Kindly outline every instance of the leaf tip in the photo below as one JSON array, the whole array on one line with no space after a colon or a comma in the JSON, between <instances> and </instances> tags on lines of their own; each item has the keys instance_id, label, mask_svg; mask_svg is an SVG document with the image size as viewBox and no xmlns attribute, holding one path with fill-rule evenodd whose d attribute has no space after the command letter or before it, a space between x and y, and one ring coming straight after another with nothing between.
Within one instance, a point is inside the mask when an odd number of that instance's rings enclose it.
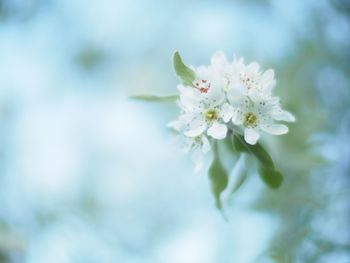
<instances>
[{"instance_id":1,"label":"leaf tip","mask_svg":"<svg viewBox=\"0 0 350 263\"><path fill-rule=\"evenodd\" d=\"M260 177L262 178L262 179L270 188L275 189L279 188L282 184L284 179L282 173L278 171L273 168L262 166L261 166L259 170Z\"/></svg>"}]
</instances>

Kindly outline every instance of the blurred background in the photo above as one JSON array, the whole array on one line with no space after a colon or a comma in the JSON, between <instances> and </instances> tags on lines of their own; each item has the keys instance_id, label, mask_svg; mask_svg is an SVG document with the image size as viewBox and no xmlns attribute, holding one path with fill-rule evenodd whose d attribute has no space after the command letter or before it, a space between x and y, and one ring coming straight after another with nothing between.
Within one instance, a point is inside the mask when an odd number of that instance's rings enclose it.
<instances>
[{"instance_id":1,"label":"blurred background","mask_svg":"<svg viewBox=\"0 0 350 263\"><path fill-rule=\"evenodd\" d=\"M224 263L228 262L241 263L346 263L350 262L350 92L349 88L350 30L350 2L346 0L296 0L292 1L266 0L207 1L183 0L158 1L154 0L0 0L0 262L56 263L149 263ZM178 49L188 65L209 64L210 56L217 50L222 50L231 58L235 55L258 61L264 69L275 68L277 79L276 93L281 96L283 105L297 117L297 123L290 125L290 134L279 137L265 137L263 142L286 177L283 186L277 190L269 190L254 172L234 195L227 195L225 203L226 222L215 208L206 172L195 174L189 156L182 154L166 124L177 116L177 107L172 103L144 103L128 99L128 95L140 93L175 94L178 81L172 69L172 54ZM233 181L237 173L234 169L231 175Z\"/></svg>"}]
</instances>

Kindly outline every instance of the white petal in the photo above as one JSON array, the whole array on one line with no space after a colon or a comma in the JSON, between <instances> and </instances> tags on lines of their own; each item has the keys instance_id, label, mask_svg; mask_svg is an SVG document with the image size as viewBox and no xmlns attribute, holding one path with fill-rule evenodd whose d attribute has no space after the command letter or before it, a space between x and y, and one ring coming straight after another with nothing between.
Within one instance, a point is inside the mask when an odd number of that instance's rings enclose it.
<instances>
[{"instance_id":1,"label":"white petal","mask_svg":"<svg viewBox=\"0 0 350 263\"><path fill-rule=\"evenodd\" d=\"M233 104L237 104L242 98L242 97L246 95L246 89L244 85L243 86L241 82L232 82L229 87L227 94L228 100Z\"/></svg>"},{"instance_id":2,"label":"white petal","mask_svg":"<svg viewBox=\"0 0 350 263\"><path fill-rule=\"evenodd\" d=\"M225 94L220 90L213 89L208 93L207 102L208 103L210 107L214 107L218 105L222 104L225 99Z\"/></svg>"},{"instance_id":3,"label":"white petal","mask_svg":"<svg viewBox=\"0 0 350 263\"><path fill-rule=\"evenodd\" d=\"M260 67L258 63L254 62L250 63L247 67L247 70L251 72L258 73L259 69L259 67Z\"/></svg>"},{"instance_id":4,"label":"white petal","mask_svg":"<svg viewBox=\"0 0 350 263\"><path fill-rule=\"evenodd\" d=\"M288 133L288 127L286 125L278 124L268 124L264 125L261 125L261 127L264 131L273 135L280 135Z\"/></svg>"},{"instance_id":5,"label":"white petal","mask_svg":"<svg viewBox=\"0 0 350 263\"><path fill-rule=\"evenodd\" d=\"M233 107L227 103L226 103L222 106L221 111L221 116L225 123L229 122L232 117L233 117L234 111Z\"/></svg>"},{"instance_id":6,"label":"white petal","mask_svg":"<svg viewBox=\"0 0 350 263\"><path fill-rule=\"evenodd\" d=\"M258 140L260 136L260 134L254 129L250 128L246 128L244 132L244 137L246 142L252 145L256 144L256 143Z\"/></svg>"},{"instance_id":7,"label":"white petal","mask_svg":"<svg viewBox=\"0 0 350 263\"><path fill-rule=\"evenodd\" d=\"M276 106L273 101L269 98L264 98L262 99L256 103L257 105L257 109L259 113L260 116L264 118L270 119L272 116L272 112L274 111L274 107Z\"/></svg>"},{"instance_id":8,"label":"white petal","mask_svg":"<svg viewBox=\"0 0 350 263\"><path fill-rule=\"evenodd\" d=\"M269 82L273 81L274 77L274 71L272 69L268 69L270 70L265 71L262 76L262 81L264 84L268 84Z\"/></svg>"},{"instance_id":9,"label":"white petal","mask_svg":"<svg viewBox=\"0 0 350 263\"><path fill-rule=\"evenodd\" d=\"M179 116L179 120L180 120L187 124L188 123L192 121L192 119L197 115L191 114L183 114Z\"/></svg>"},{"instance_id":10,"label":"white petal","mask_svg":"<svg viewBox=\"0 0 350 263\"><path fill-rule=\"evenodd\" d=\"M204 132L207 127L205 121L201 120L194 120L196 121L192 121L190 125L190 129L184 133L186 136L191 137L196 137L200 135Z\"/></svg>"},{"instance_id":11,"label":"white petal","mask_svg":"<svg viewBox=\"0 0 350 263\"><path fill-rule=\"evenodd\" d=\"M226 66L228 63L227 59L225 55L222 51L216 51L218 52L214 53L211 59L211 64L214 65L222 66Z\"/></svg>"},{"instance_id":12,"label":"white petal","mask_svg":"<svg viewBox=\"0 0 350 263\"><path fill-rule=\"evenodd\" d=\"M249 90L249 96L253 102L258 102L262 99L261 95L257 89L252 88L252 89Z\"/></svg>"},{"instance_id":13,"label":"white petal","mask_svg":"<svg viewBox=\"0 0 350 263\"><path fill-rule=\"evenodd\" d=\"M212 80L213 71L211 67L201 66L199 67L195 70L196 75L199 80Z\"/></svg>"},{"instance_id":14,"label":"white petal","mask_svg":"<svg viewBox=\"0 0 350 263\"><path fill-rule=\"evenodd\" d=\"M274 87L276 83L276 81L274 78L274 71L271 69L268 70L263 73L261 81L263 91L266 96L272 95L271 94L272 90Z\"/></svg>"},{"instance_id":15,"label":"white petal","mask_svg":"<svg viewBox=\"0 0 350 263\"><path fill-rule=\"evenodd\" d=\"M209 141L205 135L203 135L202 138L202 147L201 149L204 154L210 151L211 149L211 147Z\"/></svg>"},{"instance_id":16,"label":"white petal","mask_svg":"<svg viewBox=\"0 0 350 263\"><path fill-rule=\"evenodd\" d=\"M263 92L265 96L271 96L273 88L274 88L276 84L276 80L273 79L273 80L269 82L266 84L262 84L262 92Z\"/></svg>"},{"instance_id":17,"label":"white petal","mask_svg":"<svg viewBox=\"0 0 350 263\"><path fill-rule=\"evenodd\" d=\"M211 136L216 139L220 140L225 138L227 133L227 129L226 125L222 124L217 123L219 122L214 122L210 128L209 128L207 132L209 136Z\"/></svg>"},{"instance_id":18,"label":"white petal","mask_svg":"<svg viewBox=\"0 0 350 263\"><path fill-rule=\"evenodd\" d=\"M192 91L190 90L194 89L187 86L181 85L181 84L177 86L177 88L180 92L181 93L187 94L191 94Z\"/></svg>"},{"instance_id":19,"label":"white petal","mask_svg":"<svg viewBox=\"0 0 350 263\"><path fill-rule=\"evenodd\" d=\"M242 111L238 111L238 109L235 109L232 117L232 123L238 126L242 124L243 124L243 115Z\"/></svg>"},{"instance_id":20,"label":"white petal","mask_svg":"<svg viewBox=\"0 0 350 263\"><path fill-rule=\"evenodd\" d=\"M292 114L287 111L280 110L275 112L272 115L272 117L276 120L278 120L290 122L295 122L296 119L295 118Z\"/></svg>"},{"instance_id":21,"label":"white petal","mask_svg":"<svg viewBox=\"0 0 350 263\"><path fill-rule=\"evenodd\" d=\"M180 97L189 97L195 99L200 99L201 95L200 91L192 86L185 86L180 84L180 85L177 86L177 88L180 92Z\"/></svg>"},{"instance_id":22,"label":"white petal","mask_svg":"<svg viewBox=\"0 0 350 263\"><path fill-rule=\"evenodd\" d=\"M203 167L203 154L200 149L195 149L197 150L194 150L191 157L192 157L192 161L194 162L195 166L194 170L196 173L200 171Z\"/></svg>"},{"instance_id":23,"label":"white petal","mask_svg":"<svg viewBox=\"0 0 350 263\"><path fill-rule=\"evenodd\" d=\"M191 114L182 114L184 115L180 115L178 119L169 123L168 124L167 126L176 130L179 131L183 130L187 124L191 122L191 121L195 115Z\"/></svg>"},{"instance_id":24,"label":"white petal","mask_svg":"<svg viewBox=\"0 0 350 263\"><path fill-rule=\"evenodd\" d=\"M221 75L214 73L213 74L210 79L211 80L210 83L211 84L210 87L209 92L206 94L210 96L210 92L215 91L217 92L215 93L221 92L222 94L222 89L226 82L226 81Z\"/></svg>"},{"instance_id":25,"label":"white petal","mask_svg":"<svg viewBox=\"0 0 350 263\"><path fill-rule=\"evenodd\" d=\"M194 141L193 138L191 138L184 136L179 136L178 139L180 141L181 149L182 152L187 153L193 148Z\"/></svg>"},{"instance_id":26,"label":"white petal","mask_svg":"<svg viewBox=\"0 0 350 263\"><path fill-rule=\"evenodd\" d=\"M180 97L180 102L181 108L188 112L198 112L201 110L202 106L200 102L200 97L188 96L181 94Z\"/></svg>"},{"instance_id":27,"label":"white petal","mask_svg":"<svg viewBox=\"0 0 350 263\"><path fill-rule=\"evenodd\" d=\"M177 88L180 92L180 97L188 97L196 99L199 99L201 93L196 89L191 86L178 85Z\"/></svg>"},{"instance_id":28,"label":"white petal","mask_svg":"<svg viewBox=\"0 0 350 263\"><path fill-rule=\"evenodd\" d=\"M170 128L175 129L173 130L180 131L182 128L184 123L183 122L179 120L174 120L176 121L173 121L167 124L169 125L166 125Z\"/></svg>"}]
</instances>

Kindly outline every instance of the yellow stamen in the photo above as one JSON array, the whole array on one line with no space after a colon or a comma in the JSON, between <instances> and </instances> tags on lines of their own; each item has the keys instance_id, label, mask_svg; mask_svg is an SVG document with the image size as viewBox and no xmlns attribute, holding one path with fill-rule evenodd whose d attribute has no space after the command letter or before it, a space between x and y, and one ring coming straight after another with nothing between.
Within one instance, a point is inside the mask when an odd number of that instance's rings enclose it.
<instances>
[{"instance_id":1,"label":"yellow stamen","mask_svg":"<svg viewBox=\"0 0 350 263\"><path fill-rule=\"evenodd\" d=\"M245 114L244 119L244 125L250 127L255 126L257 121L257 116L253 112L249 112Z\"/></svg>"},{"instance_id":2,"label":"yellow stamen","mask_svg":"<svg viewBox=\"0 0 350 263\"><path fill-rule=\"evenodd\" d=\"M205 117L207 121L212 121L217 120L219 116L219 111L218 113L217 109L210 109L205 113Z\"/></svg>"}]
</instances>

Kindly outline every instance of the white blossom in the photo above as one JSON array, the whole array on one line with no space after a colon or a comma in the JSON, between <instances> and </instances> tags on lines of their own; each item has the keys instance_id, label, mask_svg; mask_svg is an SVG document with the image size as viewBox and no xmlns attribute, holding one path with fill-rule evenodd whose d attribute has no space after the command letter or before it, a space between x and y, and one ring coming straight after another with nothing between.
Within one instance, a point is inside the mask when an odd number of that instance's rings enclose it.
<instances>
[{"instance_id":1,"label":"white blossom","mask_svg":"<svg viewBox=\"0 0 350 263\"><path fill-rule=\"evenodd\" d=\"M243 58L233 61L233 74L231 74L230 83L228 89L231 90L231 89L235 90L236 89L243 90L244 94L249 95L256 92L265 97L271 96L272 90L276 83L274 76L274 71L271 69L265 71L261 71L258 63L254 62L247 65L244 64Z\"/></svg>"},{"instance_id":2,"label":"white blossom","mask_svg":"<svg viewBox=\"0 0 350 263\"><path fill-rule=\"evenodd\" d=\"M197 171L203 164L203 155L210 151L209 138L219 140L224 139L230 129L243 135L247 143L256 144L260 137L262 131L274 135L281 135L288 132L288 127L284 124L278 123L278 121L292 122L296 120L292 114L282 109L279 98L273 95L273 89L276 84L274 71L270 69L265 71L261 70L259 64L255 62L245 64L243 59L234 59L231 63L222 52L217 52L212 56L210 66L191 67L195 75L194 81L189 85L177 85L180 93L178 104L181 110L179 117L168 125L183 136L186 146L186 151L192 152L192 158L196 163Z\"/></svg>"},{"instance_id":3,"label":"white blossom","mask_svg":"<svg viewBox=\"0 0 350 263\"><path fill-rule=\"evenodd\" d=\"M180 86L179 88L181 91L180 100L179 104L183 111L183 113L178 120L183 124L180 125L185 125L184 134L189 137L196 137L206 132L210 136L216 139L225 139L228 129L226 124L231 119L233 112L232 106L227 103L224 92L218 89L212 89L203 95L198 90L188 87Z\"/></svg>"},{"instance_id":4,"label":"white blossom","mask_svg":"<svg viewBox=\"0 0 350 263\"><path fill-rule=\"evenodd\" d=\"M284 121L291 122L295 121L294 116L289 112L282 110L278 97L265 98L257 93L252 93L252 96L241 96L237 98L236 96L229 97L234 109L234 113L232 119L234 125L243 129L245 141L250 144L255 145L259 138L261 131L274 135L281 135L288 132L288 128L286 125L277 123L274 121Z\"/></svg>"},{"instance_id":5,"label":"white blossom","mask_svg":"<svg viewBox=\"0 0 350 263\"><path fill-rule=\"evenodd\" d=\"M195 172L197 172L201 170L203 166L204 161L203 163L204 155L206 154L211 150L211 146L209 141L207 137L203 134L199 136L195 137L189 137L182 134L180 138L182 144L182 148L181 146L183 152L187 153L192 152L191 157L192 159L195 164L195 169L194 167ZM181 133L182 132L185 126L186 120L186 115L181 115L178 120L172 122L168 124L168 127L172 128Z\"/></svg>"}]
</instances>

